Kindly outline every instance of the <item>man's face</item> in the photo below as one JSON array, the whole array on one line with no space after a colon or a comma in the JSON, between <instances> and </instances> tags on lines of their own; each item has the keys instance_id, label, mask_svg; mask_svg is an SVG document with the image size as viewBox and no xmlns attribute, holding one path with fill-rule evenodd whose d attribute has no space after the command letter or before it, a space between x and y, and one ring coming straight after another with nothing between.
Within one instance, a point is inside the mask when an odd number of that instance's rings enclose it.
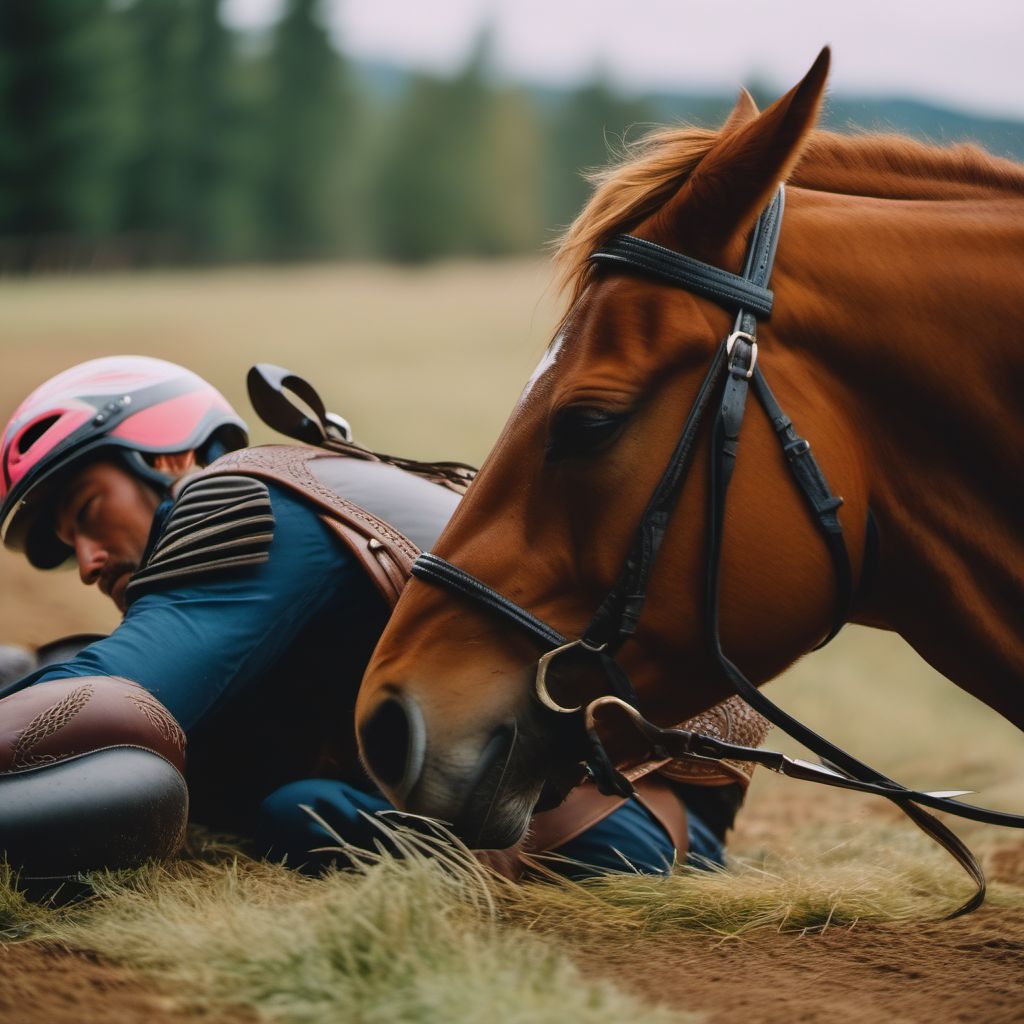
<instances>
[{"instance_id":1,"label":"man's face","mask_svg":"<svg viewBox=\"0 0 1024 1024\"><path fill-rule=\"evenodd\" d=\"M87 585L96 583L102 592L111 598L121 611L125 611L124 594L129 578L140 568L159 498L155 492L115 462L102 460L89 464L73 476L61 495L56 508L55 525L58 538L73 549L82 581Z\"/></svg>"}]
</instances>

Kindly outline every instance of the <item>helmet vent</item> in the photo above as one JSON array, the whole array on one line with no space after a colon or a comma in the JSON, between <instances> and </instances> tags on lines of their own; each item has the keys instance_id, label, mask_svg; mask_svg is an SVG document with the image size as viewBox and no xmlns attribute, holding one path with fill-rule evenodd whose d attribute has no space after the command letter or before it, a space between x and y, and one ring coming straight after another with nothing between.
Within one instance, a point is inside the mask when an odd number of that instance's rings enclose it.
<instances>
[{"instance_id":1,"label":"helmet vent","mask_svg":"<svg viewBox=\"0 0 1024 1024\"><path fill-rule=\"evenodd\" d=\"M42 419L31 425L21 433L17 441L17 450L22 456L60 419L60 415L53 415Z\"/></svg>"}]
</instances>

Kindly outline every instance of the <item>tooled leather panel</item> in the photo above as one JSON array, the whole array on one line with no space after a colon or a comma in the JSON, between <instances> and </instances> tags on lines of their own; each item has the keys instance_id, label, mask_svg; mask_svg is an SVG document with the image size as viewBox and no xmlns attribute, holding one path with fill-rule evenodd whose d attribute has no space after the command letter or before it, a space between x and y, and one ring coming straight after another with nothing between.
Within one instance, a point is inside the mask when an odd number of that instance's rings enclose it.
<instances>
[{"instance_id":1,"label":"tooled leather panel","mask_svg":"<svg viewBox=\"0 0 1024 1024\"><path fill-rule=\"evenodd\" d=\"M681 728L710 736L733 744L756 747L763 743L772 725L738 696L734 695L704 712L682 723ZM659 774L678 782L711 785L739 782L748 785L755 766L749 763L726 761L719 765L696 760L674 759L658 769Z\"/></svg>"},{"instance_id":2,"label":"tooled leather panel","mask_svg":"<svg viewBox=\"0 0 1024 1024\"><path fill-rule=\"evenodd\" d=\"M147 690L140 688L124 693L125 698L141 712L161 737L183 757L185 749L185 736L179 724L165 707Z\"/></svg>"},{"instance_id":3,"label":"tooled leather panel","mask_svg":"<svg viewBox=\"0 0 1024 1024\"><path fill-rule=\"evenodd\" d=\"M158 754L180 771L184 771L185 737L177 722L152 694L131 681L115 677L79 677L43 682L20 691L0 701L0 775L36 768L109 746L124 745L140 747Z\"/></svg>"},{"instance_id":4,"label":"tooled leather panel","mask_svg":"<svg viewBox=\"0 0 1024 1024\"><path fill-rule=\"evenodd\" d=\"M19 735L12 751L11 768L15 770L41 764L53 762L57 759L53 753L39 754L33 752L41 743L69 724L81 711L92 697L95 687L89 683L77 687L64 697L34 716Z\"/></svg>"}]
</instances>

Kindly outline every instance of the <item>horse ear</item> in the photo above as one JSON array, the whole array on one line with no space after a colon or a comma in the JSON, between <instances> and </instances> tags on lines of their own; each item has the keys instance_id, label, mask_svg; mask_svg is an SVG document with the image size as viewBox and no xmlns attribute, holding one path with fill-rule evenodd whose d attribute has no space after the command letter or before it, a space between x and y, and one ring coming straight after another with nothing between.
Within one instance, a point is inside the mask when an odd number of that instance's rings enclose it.
<instances>
[{"instance_id":1,"label":"horse ear","mask_svg":"<svg viewBox=\"0 0 1024 1024\"><path fill-rule=\"evenodd\" d=\"M747 89L741 88L737 101L732 111L722 126L721 131L723 136L730 134L742 127L758 116L760 112L753 97Z\"/></svg>"},{"instance_id":2,"label":"horse ear","mask_svg":"<svg viewBox=\"0 0 1024 1024\"><path fill-rule=\"evenodd\" d=\"M716 250L753 222L800 157L805 141L815 124L823 96L830 60L829 47L824 48L802 81L757 117L749 117L743 95L725 126L740 122L731 132L723 129L719 139L680 189L647 223L657 237L682 238L687 251Z\"/></svg>"}]
</instances>

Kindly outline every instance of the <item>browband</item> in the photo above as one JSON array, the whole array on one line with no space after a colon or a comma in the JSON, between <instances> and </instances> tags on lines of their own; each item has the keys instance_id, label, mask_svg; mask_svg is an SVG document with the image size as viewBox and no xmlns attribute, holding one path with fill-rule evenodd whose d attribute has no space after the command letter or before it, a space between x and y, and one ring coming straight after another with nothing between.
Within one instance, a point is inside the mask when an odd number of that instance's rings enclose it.
<instances>
[{"instance_id":1,"label":"browband","mask_svg":"<svg viewBox=\"0 0 1024 1024\"><path fill-rule=\"evenodd\" d=\"M707 298L733 310L746 309L762 317L770 316L773 303L773 293L770 289L756 285L739 276L706 264L643 239L626 234L613 237L589 257L591 261L624 264L637 267L647 275L660 278L671 284Z\"/></svg>"}]
</instances>

